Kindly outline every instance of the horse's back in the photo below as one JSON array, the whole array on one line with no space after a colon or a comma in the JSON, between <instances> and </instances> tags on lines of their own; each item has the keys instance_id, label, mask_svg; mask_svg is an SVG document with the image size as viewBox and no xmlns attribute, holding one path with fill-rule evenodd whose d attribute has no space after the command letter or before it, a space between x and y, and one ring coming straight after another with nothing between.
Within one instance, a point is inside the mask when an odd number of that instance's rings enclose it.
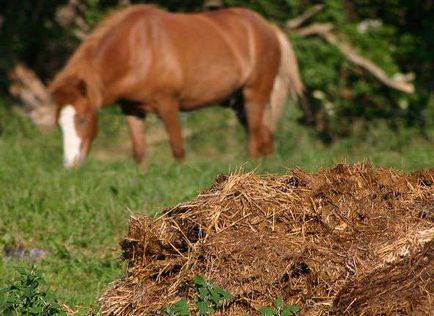
<instances>
[{"instance_id":1,"label":"horse's back","mask_svg":"<svg viewBox=\"0 0 434 316\"><path fill-rule=\"evenodd\" d=\"M190 108L222 100L238 88L258 81L271 80L276 74L280 56L278 40L271 26L257 14L247 9L233 8L204 13L187 14L167 12L148 5L136 5L110 16L104 21L89 38L88 42L93 42L94 52L86 55L94 58L92 62L103 81L107 103L122 98L147 103L151 102L155 95L167 94L176 95L184 108Z\"/></svg>"},{"instance_id":2,"label":"horse's back","mask_svg":"<svg viewBox=\"0 0 434 316\"><path fill-rule=\"evenodd\" d=\"M251 49L252 53L252 71L250 74L249 81L253 82L264 79L264 73L270 74L272 78L274 78L278 69L280 62L280 44L275 30L273 26L257 13L251 10L244 8L232 8L227 11L231 11L236 15L236 19L245 23L249 26L250 45L255 47Z\"/></svg>"},{"instance_id":3,"label":"horse's back","mask_svg":"<svg viewBox=\"0 0 434 316\"><path fill-rule=\"evenodd\" d=\"M214 102L225 97L242 84L250 74L251 68L252 52L250 48L248 31L241 21L237 20L233 14L227 15L181 14L170 14L162 21L158 31L165 34L159 38L168 38L167 42L162 43L159 39L157 45L168 45L160 48L161 53L164 57L158 67L157 73L164 72L167 64L173 64L173 60L177 60L177 73L179 77L179 83L180 97L184 106L188 107L203 103Z\"/></svg>"},{"instance_id":4,"label":"horse's back","mask_svg":"<svg viewBox=\"0 0 434 316\"><path fill-rule=\"evenodd\" d=\"M272 27L258 15L247 9L235 8L206 13L194 14L175 14L160 12L159 24L153 25L159 35L154 46L162 46L158 55L162 57L158 73L164 73L167 64L173 64L173 60L176 60L181 92L180 95L185 106L194 106L198 104L218 101L226 97L234 91L250 82L264 78L263 74L271 70L273 79L280 59L278 42ZM166 43L160 39L167 39Z\"/></svg>"}]
</instances>

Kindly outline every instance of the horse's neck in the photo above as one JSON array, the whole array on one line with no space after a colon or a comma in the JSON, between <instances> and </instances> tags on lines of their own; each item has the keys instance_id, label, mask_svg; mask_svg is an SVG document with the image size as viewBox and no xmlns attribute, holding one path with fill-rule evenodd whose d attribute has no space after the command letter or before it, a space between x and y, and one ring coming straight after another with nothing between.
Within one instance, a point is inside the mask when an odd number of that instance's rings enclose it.
<instances>
[{"instance_id":1,"label":"horse's neck","mask_svg":"<svg viewBox=\"0 0 434 316\"><path fill-rule=\"evenodd\" d=\"M83 58L78 69L78 76L83 79L86 83L87 92L87 96L92 106L98 110L102 107L103 103L103 83L99 73L92 64L91 60L88 54L83 56Z\"/></svg>"}]
</instances>

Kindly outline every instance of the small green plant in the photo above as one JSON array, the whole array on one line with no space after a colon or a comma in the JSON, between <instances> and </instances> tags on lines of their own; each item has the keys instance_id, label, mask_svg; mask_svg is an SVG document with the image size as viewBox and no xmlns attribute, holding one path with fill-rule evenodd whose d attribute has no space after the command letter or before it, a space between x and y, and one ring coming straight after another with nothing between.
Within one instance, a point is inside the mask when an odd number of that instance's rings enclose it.
<instances>
[{"instance_id":1,"label":"small green plant","mask_svg":"<svg viewBox=\"0 0 434 316\"><path fill-rule=\"evenodd\" d=\"M296 316L297 314L301 309L299 306L285 305L285 304L282 297L278 297L275 302L274 307L264 307L260 309L261 316Z\"/></svg>"},{"instance_id":2,"label":"small green plant","mask_svg":"<svg viewBox=\"0 0 434 316\"><path fill-rule=\"evenodd\" d=\"M225 300L234 298L234 296L223 289L213 286L202 277L198 274L195 278L195 287L198 294L198 298L196 304L201 316L204 316L212 314L218 309L222 307Z\"/></svg>"},{"instance_id":3,"label":"small green plant","mask_svg":"<svg viewBox=\"0 0 434 316\"><path fill-rule=\"evenodd\" d=\"M23 269L19 270L20 275L19 279L14 282L8 287L0 289L0 315L11 316L19 315L26 316L49 316L54 315L65 316L67 315L56 301L52 294L46 291L40 289L40 285L44 283L42 276L34 268L29 272Z\"/></svg>"},{"instance_id":4,"label":"small green plant","mask_svg":"<svg viewBox=\"0 0 434 316\"><path fill-rule=\"evenodd\" d=\"M216 287L207 281L200 275L196 275L194 279L194 288L196 291L197 296L196 301L196 306L198 311L201 316L206 316L214 314L218 310L222 308L225 301L234 298L234 295L233 295L221 288ZM163 315L168 316L190 316L190 308L186 299L182 299L170 307L166 307L163 312Z\"/></svg>"},{"instance_id":5,"label":"small green plant","mask_svg":"<svg viewBox=\"0 0 434 316\"><path fill-rule=\"evenodd\" d=\"M206 316L214 314L217 310L221 309L225 301L226 300L234 298L234 296L223 289L215 287L198 274L194 279L195 283L194 287L197 293L196 306L201 316ZM299 306L287 305L284 302L281 296L276 299L273 307L264 307L260 309L261 316L297 316L301 309ZM189 302L184 298L173 305L164 309L162 315L167 316L191 316Z\"/></svg>"},{"instance_id":6,"label":"small green plant","mask_svg":"<svg viewBox=\"0 0 434 316\"><path fill-rule=\"evenodd\" d=\"M190 311L188 303L186 299L184 298L183 298L173 305L169 307L167 307L164 311L164 315L169 316L190 316Z\"/></svg>"}]
</instances>

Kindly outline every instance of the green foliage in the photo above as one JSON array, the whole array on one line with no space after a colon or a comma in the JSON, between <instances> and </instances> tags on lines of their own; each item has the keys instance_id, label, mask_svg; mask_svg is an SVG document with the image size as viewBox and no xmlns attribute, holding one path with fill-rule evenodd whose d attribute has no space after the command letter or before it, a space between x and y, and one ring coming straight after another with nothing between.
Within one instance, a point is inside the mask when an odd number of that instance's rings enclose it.
<instances>
[{"instance_id":1,"label":"green foliage","mask_svg":"<svg viewBox=\"0 0 434 316\"><path fill-rule=\"evenodd\" d=\"M83 0L86 9L84 12L84 18L88 25L92 28L96 26L99 21L101 21L105 14L105 10L101 7L100 2L102 1L96 0Z\"/></svg>"},{"instance_id":2,"label":"green foliage","mask_svg":"<svg viewBox=\"0 0 434 316\"><path fill-rule=\"evenodd\" d=\"M16 0L12 1L2 1L0 8L0 79L0 95L7 95L8 78L7 73L12 66L18 61L26 64L37 71L38 74L45 79L51 77L54 71L60 68L71 50L77 45L77 41L70 36L70 30L64 29L57 23L55 17L57 9L68 2L65 0L38 1Z\"/></svg>"},{"instance_id":3,"label":"green foliage","mask_svg":"<svg viewBox=\"0 0 434 316\"><path fill-rule=\"evenodd\" d=\"M190 316L190 309L187 300L183 298L173 305L165 309L163 315L168 316Z\"/></svg>"},{"instance_id":4,"label":"green foliage","mask_svg":"<svg viewBox=\"0 0 434 316\"><path fill-rule=\"evenodd\" d=\"M195 284L194 287L196 291L196 306L197 310L201 316L207 316L212 315L223 307L225 301L234 298L234 296L223 289L213 286L201 276L197 275L194 280ZM296 316L301 309L300 307L285 304L282 297L278 297L275 302L273 307L266 307L260 308L260 312L261 316ZM191 316L190 309L187 299L183 298L173 305L164 309L163 315L168 316Z\"/></svg>"},{"instance_id":5,"label":"green foliage","mask_svg":"<svg viewBox=\"0 0 434 316\"><path fill-rule=\"evenodd\" d=\"M204 316L212 314L223 306L224 301L234 298L234 296L223 289L216 287L212 285L199 275L195 276L195 288L198 294L198 297L196 303L201 316Z\"/></svg>"},{"instance_id":6,"label":"green foliage","mask_svg":"<svg viewBox=\"0 0 434 316\"><path fill-rule=\"evenodd\" d=\"M39 287L45 283L42 277L33 267L30 272L23 269L19 269L20 278L12 283L10 286L0 289L0 313L5 316L9 315L36 316L47 316L54 315L65 316L67 315L56 301L53 295L45 290Z\"/></svg>"},{"instance_id":7,"label":"green foliage","mask_svg":"<svg viewBox=\"0 0 434 316\"><path fill-rule=\"evenodd\" d=\"M284 302L282 297L278 297L275 302L273 307L264 307L260 309L260 312L261 316L296 316L297 314L301 309L301 308L297 306L287 305Z\"/></svg>"},{"instance_id":8,"label":"green foliage","mask_svg":"<svg viewBox=\"0 0 434 316\"><path fill-rule=\"evenodd\" d=\"M310 101L316 110L325 113L329 126L330 131L335 135L348 135L354 128L357 121L368 122L374 119L384 119L394 124L403 121L415 124L420 124L420 115L407 105L414 101L410 95L392 90L386 87L370 74L348 62L339 50L321 39L316 37L304 38L293 36L292 38L299 60L303 80L311 97ZM324 11L314 18L314 22L334 21L342 38L352 44L360 55L371 60L382 68L390 77L401 71L394 57L396 48L389 40L394 37L397 31L394 26L385 24L380 20L366 21L351 21L348 17L348 10L343 7L341 1L326 1ZM362 28L360 23L366 23L366 27Z\"/></svg>"},{"instance_id":9,"label":"green foliage","mask_svg":"<svg viewBox=\"0 0 434 316\"><path fill-rule=\"evenodd\" d=\"M200 275L196 275L194 279L194 287L196 294L196 308L200 315L205 316L211 315L222 308L226 301L235 297L223 289L214 286ZM190 316L190 308L186 299L182 299L171 306L164 309L164 315L169 316Z\"/></svg>"}]
</instances>

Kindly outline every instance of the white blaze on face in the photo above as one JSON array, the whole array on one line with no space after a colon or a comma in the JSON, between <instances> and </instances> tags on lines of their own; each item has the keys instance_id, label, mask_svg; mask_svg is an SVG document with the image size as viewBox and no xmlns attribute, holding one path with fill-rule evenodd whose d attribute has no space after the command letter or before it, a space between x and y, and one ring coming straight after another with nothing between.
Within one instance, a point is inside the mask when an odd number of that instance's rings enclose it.
<instances>
[{"instance_id":1,"label":"white blaze on face","mask_svg":"<svg viewBox=\"0 0 434 316\"><path fill-rule=\"evenodd\" d=\"M59 123L62 130L63 136L64 162L64 167L72 167L79 161L81 157L80 152L81 140L77 132L75 125L75 119L76 111L72 105L67 105L63 107L60 113L59 119Z\"/></svg>"}]
</instances>

